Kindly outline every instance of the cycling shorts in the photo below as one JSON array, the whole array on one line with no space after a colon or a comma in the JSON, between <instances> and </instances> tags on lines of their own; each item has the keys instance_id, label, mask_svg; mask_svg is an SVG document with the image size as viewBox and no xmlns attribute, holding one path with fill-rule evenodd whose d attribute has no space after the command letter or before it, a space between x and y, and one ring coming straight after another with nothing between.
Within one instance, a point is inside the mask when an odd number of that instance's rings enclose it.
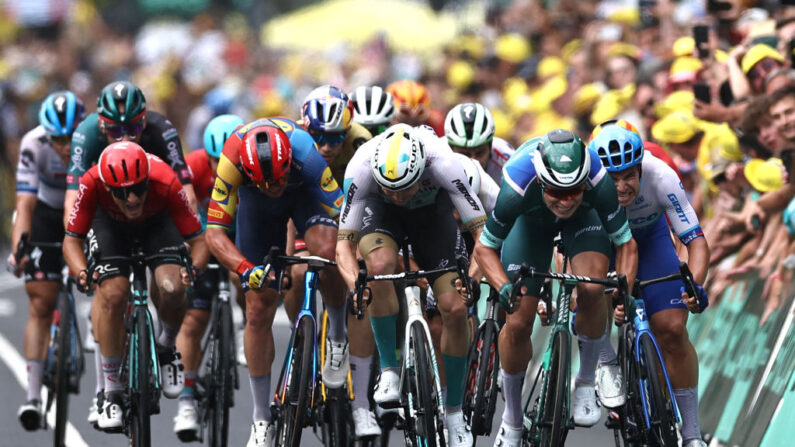
<instances>
[{"instance_id":1,"label":"cycling shorts","mask_svg":"<svg viewBox=\"0 0 795 447\"><path fill-rule=\"evenodd\" d=\"M501 258L503 266L510 279L524 262L540 271L548 271L551 263L554 238L560 230L565 253L571 258L582 252L591 251L601 253L608 257L610 256L611 242L595 209L580 209L569 219L553 221L547 216L532 217L527 214L521 215L515 222L508 236L503 243ZM543 283L543 278L523 279L522 284L526 286L528 296L538 297ZM552 214L547 209L546 214Z\"/></svg>"},{"instance_id":2,"label":"cycling shorts","mask_svg":"<svg viewBox=\"0 0 795 447\"><path fill-rule=\"evenodd\" d=\"M24 275L25 282L36 281L61 281L61 271L64 265L62 250L60 246L53 246L62 243L64 238L63 209L55 209L38 200L34 208L30 238L31 250L28 254L29 260L25 268ZM44 244L42 246L36 244Z\"/></svg>"},{"instance_id":3,"label":"cycling shorts","mask_svg":"<svg viewBox=\"0 0 795 447\"><path fill-rule=\"evenodd\" d=\"M167 211L161 212L141 222L132 223L119 221L112 218L102 209L98 207L91 225L92 233L89 237L94 238L100 254L96 270L99 274L98 282L118 276L128 277L130 273L130 264L126 261L105 259L112 257L127 257L131 254L133 241L139 240L146 256L173 254L175 257L149 259L147 265L152 271L162 264L180 264L178 252L185 242ZM89 240L89 246L93 244Z\"/></svg>"}]
</instances>

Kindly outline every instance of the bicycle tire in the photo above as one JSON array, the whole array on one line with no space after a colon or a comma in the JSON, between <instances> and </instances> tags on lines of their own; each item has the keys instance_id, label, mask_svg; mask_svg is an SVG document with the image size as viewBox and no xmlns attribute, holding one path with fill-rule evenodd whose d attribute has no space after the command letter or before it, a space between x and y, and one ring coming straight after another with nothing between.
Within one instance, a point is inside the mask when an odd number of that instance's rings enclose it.
<instances>
[{"instance_id":1,"label":"bicycle tire","mask_svg":"<svg viewBox=\"0 0 795 447\"><path fill-rule=\"evenodd\" d=\"M569 386L568 373L569 375L571 341L569 333L565 331L555 331L550 362L546 377L545 397L541 415L540 434L541 446L563 446L568 430L568 399L567 395Z\"/></svg>"},{"instance_id":2,"label":"bicycle tire","mask_svg":"<svg viewBox=\"0 0 795 447\"><path fill-rule=\"evenodd\" d=\"M337 389L332 389L326 388L326 397L323 403L323 423L323 444L327 447L347 447L354 438L349 439L349 428L352 428L352 422L350 419L351 409L348 400L347 389L344 387Z\"/></svg>"},{"instance_id":3,"label":"bicycle tire","mask_svg":"<svg viewBox=\"0 0 795 447\"><path fill-rule=\"evenodd\" d=\"M226 447L228 442L229 420L229 409L233 404L233 376L234 372L231 368L235 365L232 358L233 354L230 348L233 340L231 307L228 302L219 304L218 312L216 347L213 351L214 358L212 364L213 390L210 426L210 436L209 445L213 447Z\"/></svg>"},{"instance_id":4,"label":"bicycle tire","mask_svg":"<svg viewBox=\"0 0 795 447\"><path fill-rule=\"evenodd\" d=\"M634 330L630 324L621 325L617 356L626 386L626 397L625 404L616 410L619 416L619 431L625 447L640 447L640 435L637 424L642 418L642 407L637 380L637 365L634 360Z\"/></svg>"},{"instance_id":5,"label":"bicycle tire","mask_svg":"<svg viewBox=\"0 0 795 447\"><path fill-rule=\"evenodd\" d=\"M433 371L432 366L430 348L425 331L420 322L414 322L411 327L410 338L411 353L414 357L414 374L415 386L411 388L416 394L412 397L415 403L416 411L416 433L418 444L427 447L438 447L444 445L444 438L437 413L438 405L438 395L434 389L434 378L429 374Z\"/></svg>"},{"instance_id":6,"label":"bicycle tire","mask_svg":"<svg viewBox=\"0 0 795 447\"><path fill-rule=\"evenodd\" d=\"M473 436L487 436L491 434L492 421L496 405L497 383L497 375L499 368L499 354L497 348L497 329L496 324L488 323L479 331L478 337L474 346L477 357L475 368L474 386L471 390L472 394L469 420Z\"/></svg>"},{"instance_id":7,"label":"bicycle tire","mask_svg":"<svg viewBox=\"0 0 795 447\"><path fill-rule=\"evenodd\" d=\"M151 445L150 418L150 406L151 394L150 371L152 370L148 321L144 310L134 310L135 332L134 338L136 342L134 347L136 358L133 364L136 371L131 371L130 376L136 376L136 386L130 394L132 408L130 414L133 419L130 425L131 443L132 447L146 447Z\"/></svg>"},{"instance_id":8,"label":"bicycle tire","mask_svg":"<svg viewBox=\"0 0 795 447\"><path fill-rule=\"evenodd\" d=\"M277 427L277 442L279 446L299 447L302 432L309 408L311 393L310 389L312 378L314 348L313 344L315 332L314 321L309 316L305 315L299 321L292 344L292 360L289 366L289 373L285 379L287 383L281 393L286 393L285 402L280 415L280 422Z\"/></svg>"},{"instance_id":9,"label":"bicycle tire","mask_svg":"<svg viewBox=\"0 0 795 447\"><path fill-rule=\"evenodd\" d=\"M663 379L663 372L657 350L651 337L647 332L640 335L640 343L647 382L647 391L649 418L650 423L648 441L650 446L658 446L663 447L677 444L676 423L671 396L667 396L667 388Z\"/></svg>"},{"instance_id":10,"label":"bicycle tire","mask_svg":"<svg viewBox=\"0 0 795 447\"><path fill-rule=\"evenodd\" d=\"M54 447L63 447L65 444L65 439L66 427L68 423L69 395L70 387L69 382L71 361L71 323L72 315L68 296L63 293L59 295L59 311L58 333L55 340L57 344L55 348L56 353L56 374L54 386L54 390L56 401L56 421L54 431L54 439L53 443Z\"/></svg>"}]
</instances>

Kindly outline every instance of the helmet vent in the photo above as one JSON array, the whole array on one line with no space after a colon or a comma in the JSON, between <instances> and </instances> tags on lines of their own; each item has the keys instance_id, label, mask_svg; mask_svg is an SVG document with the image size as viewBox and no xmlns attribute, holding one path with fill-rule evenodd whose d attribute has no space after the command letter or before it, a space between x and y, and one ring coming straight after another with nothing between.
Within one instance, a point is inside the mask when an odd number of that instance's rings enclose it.
<instances>
[{"instance_id":1,"label":"helmet vent","mask_svg":"<svg viewBox=\"0 0 795 447\"><path fill-rule=\"evenodd\" d=\"M549 132L548 137L551 143L566 143L574 141L574 135L569 131L564 130L560 129L557 129Z\"/></svg>"}]
</instances>

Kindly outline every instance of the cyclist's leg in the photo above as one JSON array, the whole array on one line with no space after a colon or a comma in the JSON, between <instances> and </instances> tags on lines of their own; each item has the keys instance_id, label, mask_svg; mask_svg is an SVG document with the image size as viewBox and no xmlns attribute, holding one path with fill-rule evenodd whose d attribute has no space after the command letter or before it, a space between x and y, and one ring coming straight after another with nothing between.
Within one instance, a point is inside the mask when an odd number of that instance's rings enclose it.
<instances>
[{"instance_id":1,"label":"cyclist's leg","mask_svg":"<svg viewBox=\"0 0 795 447\"><path fill-rule=\"evenodd\" d=\"M400 366L396 355L397 339L396 326L399 308L393 283L385 281L377 281L369 284L372 290L372 300L368 308L372 329L380 359L380 365L382 372L386 369L397 370ZM369 275L391 274L397 270L397 244L391 234L373 232L363 235L359 243L359 250L365 260Z\"/></svg>"},{"instance_id":2,"label":"cyclist's leg","mask_svg":"<svg viewBox=\"0 0 795 447\"><path fill-rule=\"evenodd\" d=\"M290 279L293 286L289 289L283 291L283 305L290 321L294 323L302 305L304 276L307 269L306 264L299 264L290 267ZM303 235L299 235L292 219L288 222L287 229L287 239L286 252L291 255L298 256L306 256L310 254L307 248Z\"/></svg>"}]
</instances>

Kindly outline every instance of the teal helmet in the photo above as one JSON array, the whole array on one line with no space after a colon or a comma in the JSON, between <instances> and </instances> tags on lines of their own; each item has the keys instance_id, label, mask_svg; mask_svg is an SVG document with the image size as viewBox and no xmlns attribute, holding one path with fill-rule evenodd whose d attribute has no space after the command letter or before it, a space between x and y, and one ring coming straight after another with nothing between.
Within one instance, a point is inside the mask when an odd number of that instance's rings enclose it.
<instances>
[{"instance_id":1,"label":"teal helmet","mask_svg":"<svg viewBox=\"0 0 795 447\"><path fill-rule=\"evenodd\" d=\"M236 115L230 114L223 114L212 119L205 128L203 136L204 148L210 157L217 159L220 157L223 147L226 141L234 132L238 127L244 125L243 119Z\"/></svg>"},{"instance_id":2,"label":"teal helmet","mask_svg":"<svg viewBox=\"0 0 795 447\"><path fill-rule=\"evenodd\" d=\"M591 165L591 160L588 150L579 137L567 130L556 129L549 132L538 141L533 158L533 162L539 179L543 185L558 189L569 189L577 187L583 183L588 177Z\"/></svg>"},{"instance_id":3,"label":"teal helmet","mask_svg":"<svg viewBox=\"0 0 795 447\"><path fill-rule=\"evenodd\" d=\"M97 112L101 119L114 123L124 124L132 122L136 120L146 112L146 104L144 95L140 89L130 82L126 81L115 81L105 86L100 93L97 102ZM118 104L124 104L124 113L120 112Z\"/></svg>"}]
</instances>

